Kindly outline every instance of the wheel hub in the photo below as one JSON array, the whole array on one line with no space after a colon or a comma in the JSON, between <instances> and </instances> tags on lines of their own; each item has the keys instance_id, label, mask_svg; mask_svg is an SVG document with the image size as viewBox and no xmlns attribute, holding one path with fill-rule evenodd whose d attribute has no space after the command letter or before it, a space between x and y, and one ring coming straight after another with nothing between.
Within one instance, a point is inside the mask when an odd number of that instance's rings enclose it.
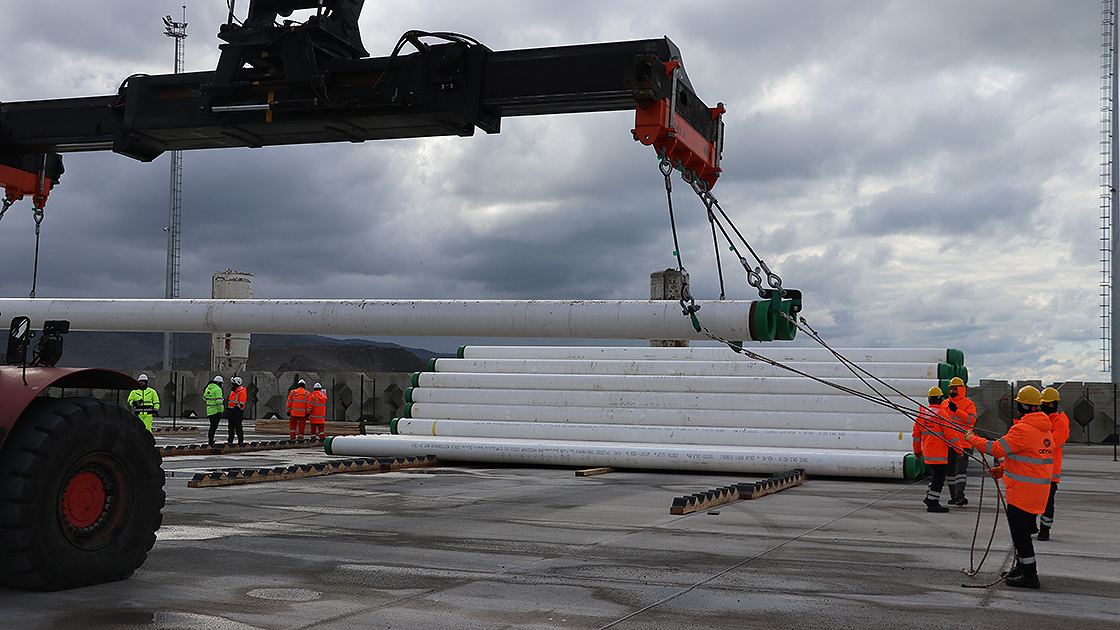
<instances>
[{"instance_id":1,"label":"wheel hub","mask_svg":"<svg viewBox=\"0 0 1120 630\"><path fill-rule=\"evenodd\" d=\"M63 515L69 524L76 529L82 529L90 526L96 522L106 507L106 495L105 486L100 477L92 472L86 471L77 474L71 479L65 491L62 504Z\"/></svg>"}]
</instances>

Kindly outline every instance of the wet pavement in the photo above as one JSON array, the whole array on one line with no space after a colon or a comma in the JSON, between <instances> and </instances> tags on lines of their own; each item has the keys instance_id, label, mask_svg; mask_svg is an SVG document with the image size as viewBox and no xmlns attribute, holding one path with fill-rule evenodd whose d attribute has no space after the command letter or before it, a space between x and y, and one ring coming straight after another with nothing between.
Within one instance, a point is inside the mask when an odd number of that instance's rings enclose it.
<instances>
[{"instance_id":1,"label":"wet pavement","mask_svg":"<svg viewBox=\"0 0 1120 630\"><path fill-rule=\"evenodd\" d=\"M926 481L819 478L753 501L742 500L687 515L670 515L673 498L760 477L627 471L577 478L573 469L461 466L372 474L349 474L221 487L188 488L193 474L233 468L263 468L345 459L327 456L319 448L165 458L167 504L157 542L146 562L130 580L55 593L0 589L5 628L219 629L496 628L910 628L1120 628L1119 464L1102 455L1067 454L1051 541L1036 543L1042 589L966 588L991 582L1011 560L1006 522L993 514L993 486L988 482L978 525L979 486L970 479L970 505L944 514L927 514L922 503ZM995 527L995 538L981 574L971 579L960 570L979 560ZM203 434L156 435L159 445L206 441ZM249 433L247 440L278 438Z\"/></svg>"}]
</instances>

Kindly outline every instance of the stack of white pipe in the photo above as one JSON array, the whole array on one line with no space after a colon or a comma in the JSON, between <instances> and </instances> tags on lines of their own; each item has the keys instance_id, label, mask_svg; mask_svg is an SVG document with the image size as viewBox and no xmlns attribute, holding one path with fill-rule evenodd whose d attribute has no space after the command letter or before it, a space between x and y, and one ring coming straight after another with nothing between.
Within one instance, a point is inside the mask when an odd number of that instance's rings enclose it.
<instances>
[{"instance_id":1,"label":"stack of white pipe","mask_svg":"<svg viewBox=\"0 0 1120 630\"><path fill-rule=\"evenodd\" d=\"M803 375L808 374L855 391L873 394L872 385L892 403L915 412L939 377L939 364L947 361L945 349L844 349L839 352L882 381L855 374L825 349L753 348L749 350L794 368L799 374L738 354L727 348L469 346L460 349L459 357L433 360L432 371L415 374L405 417L392 421L393 436L336 436L327 446L332 454L362 456L404 456L433 455L448 460L525 464L623 467L769 474L800 467L810 474L864 477L903 477L905 458L911 449L912 418L888 406L879 405Z\"/></svg>"}]
</instances>

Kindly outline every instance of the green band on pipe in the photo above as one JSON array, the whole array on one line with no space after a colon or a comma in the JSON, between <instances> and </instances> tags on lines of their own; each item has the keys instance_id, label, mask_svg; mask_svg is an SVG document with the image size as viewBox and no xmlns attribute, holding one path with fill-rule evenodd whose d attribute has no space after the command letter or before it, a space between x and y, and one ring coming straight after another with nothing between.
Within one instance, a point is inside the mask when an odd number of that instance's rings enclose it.
<instances>
[{"instance_id":1,"label":"green band on pipe","mask_svg":"<svg viewBox=\"0 0 1120 630\"><path fill-rule=\"evenodd\" d=\"M958 367L957 374L967 385L969 379L968 376L968 371L966 367L962 365Z\"/></svg>"},{"instance_id":2,"label":"green band on pipe","mask_svg":"<svg viewBox=\"0 0 1120 630\"><path fill-rule=\"evenodd\" d=\"M418 387L419 385L420 372L413 372L411 378L411 385L414 387Z\"/></svg>"},{"instance_id":3,"label":"green band on pipe","mask_svg":"<svg viewBox=\"0 0 1120 630\"><path fill-rule=\"evenodd\" d=\"M331 447L332 442L334 438L333 436L328 436L325 441L324 447L325 453L329 455L333 455Z\"/></svg>"},{"instance_id":4,"label":"green band on pipe","mask_svg":"<svg viewBox=\"0 0 1120 630\"><path fill-rule=\"evenodd\" d=\"M949 348L951 349L947 349L946 358L946 362L953 365L962 366L964 365L964 354L962 350Z\"/></svg>"},{"instance_id":5,"label":"green band on pipe","mask_svg":"<svg viewBox=\"0 0 1120 630\"><path fill-rule=\"evenodd\" d=\"M428 371L436 371L436 366L437 358L434 357L429 359L428 364Z\"/></svg>"},{"instance_id":6,"label":"green band on pipe","mask_svg":"<svg viewBox=\"0 0 1120 630\"><path fill-rule=\"evenodd\" d=\"M401 417L406 418L411 418L411 410L414 403L406 403L403 410Z\"/></svg>"},{"instance_id":7,"label":"green band on pipe","mask_svg":"<svg viewBox=\"0 0 1120 630\"><path fill-rule=\"evenodd\" d=\"M464 345L458 347L456 356L461 359L464 358L466 346Z\"/></svg>"},{"instance_id":8,"label":"green band on pipe","mask_svg":"<svg viewBox=\"0 0 1120 630\"><path fill-rule=\"evenodd\" d=\"M942 363L938 363L938 379L950 379L956 375L956 371L955 366L948 364Z\"/></svg>"},{"instance_id":9,"label":"green band on pipe","mask_svg":"<svg viewBox=\"0 0 1120 630\"><path fill-rule=\"evenodd\" d=\"M399 418L394 418L390 421L389 428L391 434L398 434L398 428Z\"/></svg>"},{"instance_id":10,"label":"green band on pipe","mask_svg":"<svg viewBox=\"0 0 1120 630\"><path fill-rule=\"evenodd\" d=\"M414 402L412 399L412 393L415 387L408 387L405 392L405 402L408 403Z\"/></svg>"},{"instance_id":11,"label":"green band on pipe","mask_svg":"<svg viewBox=\"0 0 1120 630\"><path fill-rule=\"evenodd\" d=\"M770 308L771 302L752 301L749 314L749 332L752 339L758 341L774 341L777 331L777 320L774 314L770 312Z\"/></svg>"}]
</instances>

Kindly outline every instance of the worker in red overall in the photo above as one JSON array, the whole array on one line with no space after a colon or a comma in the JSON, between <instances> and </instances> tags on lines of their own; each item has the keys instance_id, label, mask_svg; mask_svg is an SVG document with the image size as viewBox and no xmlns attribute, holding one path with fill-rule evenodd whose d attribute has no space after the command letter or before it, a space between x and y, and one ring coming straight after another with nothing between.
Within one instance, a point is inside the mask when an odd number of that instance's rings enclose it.
<instances>
[{"instance_id":1,"label":"worker in red overall","mask_svg":"<svg viewBox=\"0 0 1120 630\"><path fill-rule=\"evenodd\" d=\"M928 512L943 513L951 510L940 504L940 497L946 478L950 443L957 445L960 434L950 427L942 411L944 397L941 388L934 386L928 392L928 407L921 407L913 429L913 442L915 455L922 456L924 461L932 470L932 476L924 501Z\"/></svg>"},{"instance_id":2,"label":"worker in red overall","mask_svg":"<svg viewBox=\"0 0 1120 630\"><path fill-rule=\"evenodd\" d=\"M286 408L289 417L290 439L304 439L305 435L306 424L311 410L311 403L310 394L306 389L306 382L300 378L295 388L289 392Z\"/></svg>"},{"instance_id":3,"label":"worker in red overall","mask_svg":"<svg viewBox=\"0 0 1120 630\"><path fill-rule=\"evenodd\" d=\"M1040 410L1042 400L1040 392L1031 385L1020 389L1015 399L1017 412L1021 416L1001 439L988 441L969 432L964 436L966 441L983 452L997 458L1004 458L1002 465L992 468L992 476L1003 480L1007 507L1006 512L1012 539L1017 555L1017 561L1010 571L1005 574L1007 584L1014 587L1039 588L1036 560L1031 536L1037 530L1035 518L1045 510L1049 495L1053 470L1053 442L1050 417Z\"/></svg>"},{"instance_id":4,"label":"worker in red overall","mask_svg":"<svg viewBox=\"0 0 1120 630\"><path fill-rule=\"evenodd\" d=\"M1063 456L1063 448L1070 435L1070 427L1068 415L1058 409L1060 398L1058 391L1054 388L1048 387L1042 391L1041 396L1042 403L1041 410L1048 415L1051 421L1051 429L1053 440L1054 460L1048 502L1045 510L1040 518L1040 526L1037 538L1040 542L1049 540L1053 521L1056 491L1059 483Z\"/></svg>"},{"instance_id":5,"label":"worker in red overall","mask_svg":"<svg viewBox=\"0 0 1120 630\"><path fill-rule=\"evenodd\" d=\"M309 418L310 422L310 435L312 438L325 439L325 422L328 397L325 391L320 383L315 383L310 394L311 400L311 410Z\"/></svg>"}]
</instances>

